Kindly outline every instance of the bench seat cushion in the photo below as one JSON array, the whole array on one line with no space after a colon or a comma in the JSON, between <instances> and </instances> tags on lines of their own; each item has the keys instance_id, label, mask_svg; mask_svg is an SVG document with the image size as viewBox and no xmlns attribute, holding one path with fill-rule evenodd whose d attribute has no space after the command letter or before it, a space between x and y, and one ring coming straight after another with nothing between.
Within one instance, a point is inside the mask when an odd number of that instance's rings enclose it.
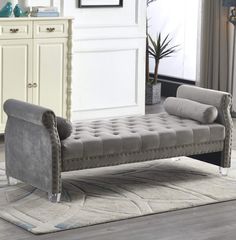
<instances>
[{"instance_id":1,"label":"bench seat cushion","mask_svg":"<svg viewBox=\"0 0 236 240\"><path fill-rule=\"evenodd\" d=\"M225 129L223 125L215 123L211 124L202 124L194 120L184 119L164 112L162 113L141 116L121 117L112 119L108 119L93 121L79 121L73 123L73 130L70 137L62 141L62 160L73 159L80 159L88 157L101 156L113 154L125 153L143 151L168 147L172 147L202 143L206 143L225 140Z\"/></svg>"}]
</instances>

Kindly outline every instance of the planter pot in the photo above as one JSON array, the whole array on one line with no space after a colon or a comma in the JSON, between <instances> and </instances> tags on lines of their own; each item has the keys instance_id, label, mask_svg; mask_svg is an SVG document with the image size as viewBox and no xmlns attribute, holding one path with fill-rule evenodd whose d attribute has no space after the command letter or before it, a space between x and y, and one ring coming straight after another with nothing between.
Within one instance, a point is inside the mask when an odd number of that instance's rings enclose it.
<instances>
[{"instance_id":1,"label":"planter pot","mask_svg":"<svg viewBox=\"0 0 236 240\"><path fill-rule=\"evenodd\" d=\"M158 83L154 85L148 84L146 84L146 97L145 102L146 100L146 105L151 105L156 104L161 102L161 83Z\"/></svg>"}]
</instances>

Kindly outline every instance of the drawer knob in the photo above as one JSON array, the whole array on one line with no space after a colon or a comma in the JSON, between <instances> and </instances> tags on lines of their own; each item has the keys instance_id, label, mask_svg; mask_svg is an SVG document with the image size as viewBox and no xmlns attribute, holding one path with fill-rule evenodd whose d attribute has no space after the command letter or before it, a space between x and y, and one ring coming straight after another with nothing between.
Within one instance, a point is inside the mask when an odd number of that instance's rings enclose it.
<instances>
[{"instance_id":1,"label":"drawer knob","mask_svg":"<svg viewBox=\"0 0 236 240\"><path fill-rule=\"evenodd\" d=\"M36 88L38 86L37 83L33 83L33 87Z\"/></svg>"},{"instance_id":2,"label":"drawer knob","mask_svg":"<svg viewBox=\"0 0 236 240\"><path fill-rule=\"evenodd\" d=\"M29 88L32 88L33 86L34 85L30 83L26 86Z\"/></svg>"},{"instance_id":3,"label":"drawer knob","mask_svg":"<svg viewBox=\"0 0 236 240\"><path fill-rule=\"evenodd\" d=\"M55 32L55 28L54 27L50 27L45 29L49 32Z\"/></svg>"},{"instance_id":4,"label":"drawer knob","mask_svg":"<svg viewBox=\"0 0 236 240\"><path fill-rule=\"evenodd\" d=\"M11 28L10 31L11 33L15 33L19 32L19 29L17 28Z\"/></svg>"}]
</instances>

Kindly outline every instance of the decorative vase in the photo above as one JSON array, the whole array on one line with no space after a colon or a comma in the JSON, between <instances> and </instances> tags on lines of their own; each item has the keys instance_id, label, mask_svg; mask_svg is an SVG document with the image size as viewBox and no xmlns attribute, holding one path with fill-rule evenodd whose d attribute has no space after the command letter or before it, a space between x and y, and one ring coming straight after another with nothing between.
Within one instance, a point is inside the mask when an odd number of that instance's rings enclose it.
<instances>
[{"instance_id":1,"label":"decorative vase","mask_svg":"<svg viewBox=\"0 0 236 240\"><path fill-rule=\"evenodd\" d=\"M19 4L19 5L23 11L27 11L30 7L31 5L31 1L29 0L18 0Z\"/></svg>"},{"instance_id":2,"label":"decorative vase","mask_svg":"<svg viewBox=\"0 0 236 240\"><path fill-rule=\"evenodd\" d=\"M156 84L151 84L147 83L146 86L146 97L145 99L146 105L151 105L156 104L161 102L161 83L159 82Z\"/></svg>"},{"instance_id":3,"label":"decorative vase","mask_svg":"<svg viewBox=\"0 0 236 240\"><path fill-rule=\"evenodd\" d=\"M14 12L14 16L17 17L24 17L25 15L25 14L19 5L20 4L16 4L16 5L13 11Z\"/></svg>"},{"instance_id":4,"label":"decorative vase","mask_svg":"<svg viewBox=\"0 0 236 240\"><path fill-rule=\"evenodd\" d=\"M4 7L0 10L0 17L10 17L12 14L13 9L12 4L11 2L7 2Z\"/></svg>"}]
</instances>

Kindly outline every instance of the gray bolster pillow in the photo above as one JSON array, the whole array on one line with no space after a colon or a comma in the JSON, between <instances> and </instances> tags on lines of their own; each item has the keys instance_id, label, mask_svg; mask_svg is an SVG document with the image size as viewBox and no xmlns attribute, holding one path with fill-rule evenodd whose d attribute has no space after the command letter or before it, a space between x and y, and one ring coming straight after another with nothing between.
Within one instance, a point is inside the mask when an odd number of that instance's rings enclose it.
<instances>
[{"instance_id":1,"label":"gray bolster pillow","mask_svg":"<svg viewBox=\"0 0 236 240\"><path fill-rule=\"evenodd\" d=\"M190 100L187 99L170 97L166 99L164 103L164 107L167 113L184 118L195 120L202 123L206 124L213 123L216 119L218 115L218 111L216 107L209 105L204 104Z\"/></svg>"},{"instance_id":2,"label":"gray bolster pillow","mask_svg":"<svg viewBox=\"0 0 236 240\"><path fill-rule=\"evenodd\" d=\"M72 131L72 126L71 122L66 119L60 117L56 117L57 127L57 129L60 140L63 140L67 138L71 135Z\"/></svg>"}]
</instances>

